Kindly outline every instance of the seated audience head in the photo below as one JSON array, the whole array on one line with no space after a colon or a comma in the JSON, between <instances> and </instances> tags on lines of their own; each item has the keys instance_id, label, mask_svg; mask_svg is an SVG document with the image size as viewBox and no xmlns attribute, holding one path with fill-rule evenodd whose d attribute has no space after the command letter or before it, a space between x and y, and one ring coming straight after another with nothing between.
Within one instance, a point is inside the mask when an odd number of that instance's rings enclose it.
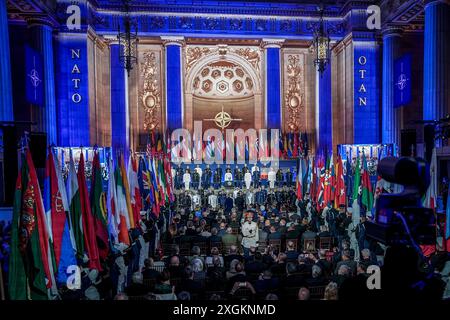
<instances>
[{"instance_id":1,"label":"seated audience head","mask_svg":"<svg viewBox=\"0 0 450 320\"><path fill-rule=\"evenodd\" d=\"M309 300L310 296L310 290L305 287L303 287L299 289L298 294L298 300Z\"/></svg>"},{"instance_id":2,"label":"seated audience head","mask_svg":"<svg viewBox=\"0 0 450 320\"><path fill-rule=\"evenodd\" d=\"M333 282L331 282L326 286L324 294L324 300L338 300L338 287L337 283Z\"/></svg>"}]
</instances>

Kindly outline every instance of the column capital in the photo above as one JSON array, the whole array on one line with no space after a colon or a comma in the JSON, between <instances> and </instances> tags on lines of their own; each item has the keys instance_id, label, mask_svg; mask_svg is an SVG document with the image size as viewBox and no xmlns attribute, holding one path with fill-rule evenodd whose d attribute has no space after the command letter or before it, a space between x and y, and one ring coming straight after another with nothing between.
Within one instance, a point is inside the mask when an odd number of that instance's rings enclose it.
<instances>
[{"instance_id":1,"label":"column capital","mask_svg":"<svg viewBox=\"0 0 450 320\"><path fill-rule=\"evenodd\" d=\"M283 44L285 41L285 39L271 38L263 38L261 42L261 46L263 49L272 48L281 48Z\"/></svg>"},{"instance_id":2,"label":"column capital","mask_svg":"<svg viewBox=\"0 0 450 320\"><path fill-rule=\"evenodd\" d=\"M171 45L184 46L185 44L185 38L182 36L161 36L161 38L164 47Z\"/></svg>"},{"instance_id":3,"label":"column capital","mask_svg":"<svg viewBox=\"0 0 450 320\"><path fill-rule=\"evenodd\" d=\"M41 26L47 26L53 29L57 28L59 25L57 21L51 16L27 16L26 15L25 20L27 23L28 27Z\"/></svg>"},{"instance_id":4,"label":"column capital","mask_svg":"<svg viewBox=\"0 0 450 320\"><path fill-rule=\"evenodd\" d=\"M387 25L385 26L384 26L381 32L381 33L383 37L384 38L392 36L401 36L402 32L403 34L403 29L401 26L393 25Z\"/></svg>"},{"instance_id":5,"label":"column capital","mask_svg":"<svg viewBox=\"0 0 450 320\"><path fill-rule=\"evenodd\" d=\"M424 7L426 7L430 5L441 4L445 4L450 5L450 0L425 0L424 3Z\"/></svg>"}]
</instances>

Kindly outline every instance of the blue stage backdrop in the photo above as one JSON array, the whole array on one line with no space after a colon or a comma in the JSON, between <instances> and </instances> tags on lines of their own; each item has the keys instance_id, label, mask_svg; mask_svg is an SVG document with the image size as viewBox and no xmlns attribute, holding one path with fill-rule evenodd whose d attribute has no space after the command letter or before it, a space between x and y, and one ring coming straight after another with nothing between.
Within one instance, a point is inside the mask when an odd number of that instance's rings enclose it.
<instances>
[{"instance_id":1,"label":"blue stage backdrop","mask_svg":"<svg viewBox=\"0 0 450 320\"><path fill-rule=\"evenodd\" d=\"M411 54L406 54L401 57L395 60L394 65L394 107L396 108L408 105L411 101Z\"/></svg>"}]
</instances>

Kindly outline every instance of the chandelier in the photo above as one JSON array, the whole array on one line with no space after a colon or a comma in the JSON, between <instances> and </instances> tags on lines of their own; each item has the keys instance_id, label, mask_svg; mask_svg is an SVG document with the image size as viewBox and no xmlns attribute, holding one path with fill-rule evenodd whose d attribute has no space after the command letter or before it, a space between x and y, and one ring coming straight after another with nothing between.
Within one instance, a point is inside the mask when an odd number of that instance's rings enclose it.
<instances>
[{"instance_id":1,"label":"chandelier","mask_svg":"<svg viewBox=\"0 0 450 320\"><path fill-rule=\"evenodd\" d=\"M324 13L324 8L323 3L318 9L320 13L320 17L319 26L316 30L313 42L316 57L315 55L314 63L318 72L322 75L322 74L330 60L330 39L327 32L325 32L323 15Z\"/></svg>"},{"instance_id":2,"label":"chandelier","mask_svg":"<svg viewBox=\"0 0 450 320\"><path fill-rule=\"evenodd\" d=\"M137 44L138 40L137 35L137 26L131 22L129 11L129 5L132 0L122 0L124 11L126 14L124 18L124 30L122 33L120 27L120 23L118 29L118 34L119 46L120 50L119 59L121 64L127 71L128 76L130 75L130 71L134 68L133 67L137 62Z\"/></svg>"}]
</instances>

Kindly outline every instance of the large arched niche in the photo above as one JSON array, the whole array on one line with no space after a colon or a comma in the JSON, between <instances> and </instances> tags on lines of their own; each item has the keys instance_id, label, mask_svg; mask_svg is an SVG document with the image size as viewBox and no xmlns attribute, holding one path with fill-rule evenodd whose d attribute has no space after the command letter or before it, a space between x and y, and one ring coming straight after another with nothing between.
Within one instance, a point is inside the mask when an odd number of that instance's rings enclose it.
<instances>
[{"instance_id":1,"label":"large arched niche","mask_svg":"<svg viewBox=\"0 0 450 320\"><path fill-rule=\"evenodd\" d=\"M260 54L259 49L247 49L246 53L258 53L260 56L253 55L254 60L250 60L248 55L242 57L243 49L238 49L218 47L211 49L195 47L198 53L195 60L189 60L190 55L186 61L185 66L187 73L185 84L184 119L184 125L187 129L192 130L194 121L199 121L205 119L212 119L222 108L234 118L242 119L242 121L233 121L228 128L235 129L261 128L264 120L264 107L261 93ZM212 121L203 121L203 130L210 128L217 128Z\"/></svg>"}]
</instances>

